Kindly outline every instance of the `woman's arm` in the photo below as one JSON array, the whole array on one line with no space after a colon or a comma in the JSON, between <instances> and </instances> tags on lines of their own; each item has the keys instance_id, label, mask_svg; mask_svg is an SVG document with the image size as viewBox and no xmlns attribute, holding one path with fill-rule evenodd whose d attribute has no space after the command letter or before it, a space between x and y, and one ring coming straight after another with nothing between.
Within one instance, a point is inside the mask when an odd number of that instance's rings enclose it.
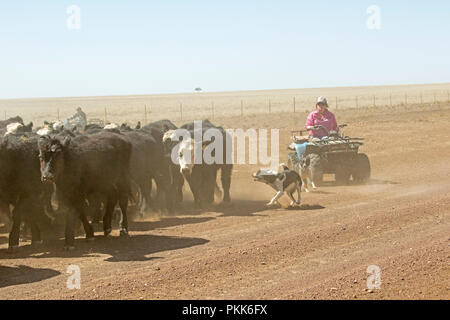
<instances>
[{"instance_id":1,"label":"woman's arm","mask_svg":"<svg viewBox=\"0 0 450 320\"><path fill-rule=\"evenodd\" d=\"M305 128L309 130L308 126L309 127L314 126L314 124L313 113L310 113L307 118L307 120L305 124Z\"/></svg>"},{"instance_id":2,"label":"woman's arm","mask_svg":"<svg viewBox=\"0 0 450 320\"><path fill-rule=\"evenodd\" d=\"M332 118L331 120L332 124L332 129L330 130L338 131L338 127L336 119L334 114L332 113L331 112Z\"/></svg>"}]
</instances>

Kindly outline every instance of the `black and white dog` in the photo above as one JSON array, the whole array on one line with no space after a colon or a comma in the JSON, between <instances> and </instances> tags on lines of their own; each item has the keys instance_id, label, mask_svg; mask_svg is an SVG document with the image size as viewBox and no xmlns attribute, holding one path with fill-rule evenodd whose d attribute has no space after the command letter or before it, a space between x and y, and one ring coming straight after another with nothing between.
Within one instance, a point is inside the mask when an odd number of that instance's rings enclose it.
<instances>
[{"instance_id":1,"label":"black and white dog","mask_svg":"<svg viewBox=\"0 0 450 320\"><path fill-rule=\"evenodd\" d=\"M315 191L317 188L313 179L313 174L314 166L318 160L317 157L313 157L312 161L310 155L307 155L307 156L303 158L299 165L300 165L299 172L300 172L300 176L302 180L302 190L307 191L305 192L310 192L309 187L310 185Z\"/></svg>"},{"instance_id":2,"label":"black and white dog","mask_svg":"<svg viewBox=\"0 0 450 320\"><path fill-rule=\"evenodd\" d=\"M253 174L254 181L262 182L269 185L277 191L275 195L267 205L270 206L278 202L278 200L285 192L291 200L291 206L294 206L295 204L299 205L301 201L301 192L302 182L301 178L297 172L289 169L286 165L283 164L279 166L284 170L279 172L272 170L259 170ZM293 194L297 190L297 200L294 199Z\"/></svg>"}]
</instances>

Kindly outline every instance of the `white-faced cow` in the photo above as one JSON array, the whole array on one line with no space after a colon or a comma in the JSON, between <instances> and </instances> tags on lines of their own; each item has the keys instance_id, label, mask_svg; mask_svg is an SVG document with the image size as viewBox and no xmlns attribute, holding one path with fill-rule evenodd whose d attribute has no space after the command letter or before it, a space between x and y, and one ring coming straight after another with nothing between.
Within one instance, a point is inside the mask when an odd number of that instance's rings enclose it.
<instances>
[{"instance_id":1,"label":"white-faced cow","mask_svg":"<svg viewBox=\"0 0 450 320\"><path fill-rule=\"evenodd\" d=\"M230 202L230 190L232 169L233 165L228 159L231 139L223 128L215 126L206 119L201 122L201 128L196 128L195 123L189 123L184 125L179 129L185 129L185 132L172 130L165 133L164 143L171 143L173 148L172 156L176 152L176 162L180 167L180 171L188 182L191 190L193 194L196 207L201 207L210 204L214 201L214 194L220 195L221 191L216 182L217 176L217 172L221 170L221 179L223 191L223 202ZM221 140L221 143L215 144L216 138ZM196 151L201 159L196 161ZM182 141L178 143L179 136L183 137Z\"/></svg>"}]
</instances>

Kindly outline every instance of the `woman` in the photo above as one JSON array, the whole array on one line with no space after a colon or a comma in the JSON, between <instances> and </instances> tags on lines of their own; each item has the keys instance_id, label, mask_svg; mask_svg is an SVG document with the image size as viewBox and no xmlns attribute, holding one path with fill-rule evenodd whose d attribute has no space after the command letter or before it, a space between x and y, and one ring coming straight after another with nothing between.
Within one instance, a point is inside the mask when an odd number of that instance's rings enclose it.
<instances>
[{"instance_id":1,"label":"woman","mask_svg":"<svg viewBox=\"0 0 450 320\"><path fill-rule=\"evenodd\" d=\"M312 112L308 115L307 120L305 125L306 129L311 131L309 133L311 137L321 138L327 136L327 132L322 129L314 130L314 127L320 125L324 127L328 131L337 131L338 129L336 119L333 113L328 110L328 106L327 101L325 97L319 97L316 104L316 110Z\"/></svg>"},{"instance_id":2,"label":"woman","mask_svg":"<svg viewBox=\"0 0 450 320\"><path fill-rule=\"evenodd\" d=\"M337 131L338 129L337 123L334 114L328 110L328 106L327 101L325 97L318 97L316 105L316 110L312 112L308 115L305 127L309 132L310 137L318 138L322 138L327 135L327 132L321 128L319 129L315 129L315 126L322 125L327 131ZM298 156L299 160L301 160L306 150L306 146L309 142L304 142L306 143L296 144L295 148Z\"/></svg>"}]
</instances>

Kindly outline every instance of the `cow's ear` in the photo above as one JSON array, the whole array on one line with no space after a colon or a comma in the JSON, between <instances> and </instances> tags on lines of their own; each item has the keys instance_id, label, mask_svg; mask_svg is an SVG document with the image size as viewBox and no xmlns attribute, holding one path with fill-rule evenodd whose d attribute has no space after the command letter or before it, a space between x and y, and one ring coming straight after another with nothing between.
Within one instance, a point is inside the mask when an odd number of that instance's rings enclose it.
<instances>
[{"instance_id":1,"label":"cow's ear","mask_svg":"<svg viewBox=\"0 0 450 320\"><path fill-rule=\"evenodd\" d=\"M62 142L62 145L64 148L70 145L71 141L71 137L70 136L66 136Z\"/></svg>"}]
</instances>

